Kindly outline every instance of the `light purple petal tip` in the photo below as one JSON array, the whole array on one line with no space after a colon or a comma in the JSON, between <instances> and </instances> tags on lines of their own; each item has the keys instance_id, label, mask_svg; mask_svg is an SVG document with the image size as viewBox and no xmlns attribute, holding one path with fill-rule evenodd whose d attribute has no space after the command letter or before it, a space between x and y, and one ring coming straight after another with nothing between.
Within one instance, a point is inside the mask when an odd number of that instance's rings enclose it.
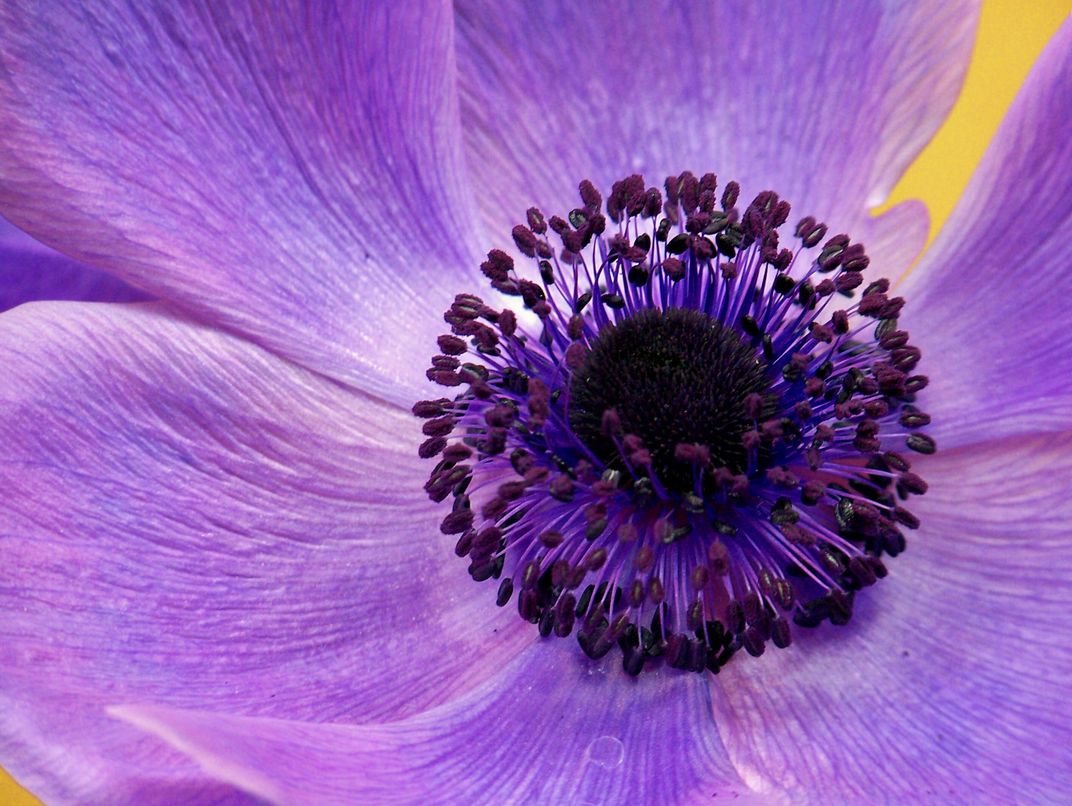
<instances>
[{"instance_id":1,"label":"light purple petal tip","mask_svg":"<svg viewBox=\"0 0 1072 806\"><path fill-rule=\"evenodd\" d=\"M936 420L932 430L943 447L1020 434L1067 429L1072 420L1072 276L1068 266L1072 237L1072 91L1072 22L1066 22L1040 57L1013 104L958 205L935 242L901 290L909 300L902 321L924 352L924 368L932 378L924 401Z\"/></svg>"},{"instance_id":2,"label":"light purple petal tip","mask_svg":"<svg viewBox=\"0 0 1072 806\"><path fill-rule=\"evenodd\" d=\"M0 762L20 784L46 804L136 804L140 806L173 806L177 804L209 804L225 806L256 803L254 797L204 772L198 764L180 752L106 714L102 703L83 692L60 692L39 684L32 694L0 686L0 703L4 716L0 740Z\"/></svg>"},{"instance_id":3,"label":"light purple petal tip","mask_svg":"<svg viewBox=\"0 0 1072 806\"><path fill-rule=\"evenodd\" d=\"M575 206L576 182L586 177L603 186L637 170L658 186L669 173L714 171L722 180L739 179L747 194L773 188L792 203L797 216L813 214L860 239L867 224L867 207L881 203L903 171L936 130L956 98L969 58L977 14L977 3L872 3L798 2L769 6L752 2L602 4L563 2L517 5L504 14L500 3L464 0L458 4L460 86L466 147L483 211L493 231L508 232L533 202L559 214Z\"/></svg>"}]
</instances>

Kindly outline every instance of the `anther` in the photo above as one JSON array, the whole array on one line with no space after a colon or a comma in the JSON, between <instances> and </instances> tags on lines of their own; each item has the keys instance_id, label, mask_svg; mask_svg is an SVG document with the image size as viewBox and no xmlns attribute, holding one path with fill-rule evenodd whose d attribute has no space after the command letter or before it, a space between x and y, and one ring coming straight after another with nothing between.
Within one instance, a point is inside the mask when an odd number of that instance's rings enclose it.
<instances>
[{"instance_id":1,"label":"anther","mask_svg":"<svg viewBox=\"0 0 1072 806\"><path fill-rule=\"evenodd\" d=\"M455 553L467 558L473 580L497 579L500 607L516 595L518 613L545 637L573 635L586 656L597 659L620 645L624 672L636 675L656 656L675 669L718 672L739 649L758 656L769 642L782 649L792 642L788 616L799 626L849 622L855 593L888 573L879 557L904 551L902 528L915 529L920 519L896 503L927 489L893 441L924 455L937 449L916 398L929 381L915 372L922 355L896 323L905 300L891 296L888 281L863 277L871 262L864 247L807 215L791 231L797 244L786 248L789 204L770 189L739 211L739 185L727 182L719 199L716 175L686 172L666 178L664 195L635 174L613 184L605 198L589 180L578 183L578 206L551 216L532 206L510 235L531 266L517 266L503 250L492 249L479 267L493 288L514 301L498 311L473 294L458 294L443 317L451 331L439 337L426 375L451 396L415 403L413 413L424 421L418 455L437 461L424 490L433 501L453 501L439 528L457 538ZM816 597L813 582L832 579L832 588Z\"/></svg>"}]
</instances>

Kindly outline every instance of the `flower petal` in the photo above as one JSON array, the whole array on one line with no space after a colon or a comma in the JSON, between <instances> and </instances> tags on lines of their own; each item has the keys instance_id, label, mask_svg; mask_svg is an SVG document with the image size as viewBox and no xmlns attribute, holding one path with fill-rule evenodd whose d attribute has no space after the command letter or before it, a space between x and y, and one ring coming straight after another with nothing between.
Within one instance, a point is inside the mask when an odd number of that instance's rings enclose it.
<instances>
[{"instance_id":1,"label":"flower petal","mask_svg":"<svg viewBox=\"0 0 1072 806\"><path fill-rule=\"evenodd\" d=\"M75 804L134 804L152 806L172 806L179 803L248 804L258 802L250 795L205 773L196 763L172 748L161 748L159 742L131 730L130 725L106 715L100 702L74 693L58 693L40 685L31 697L0 687L0 703L5 717L0 734L0 758L4 767L17 777L18 783L46 803Z\"/></svg>"},{"instance_id":2,"label":"flower petal","mask_svg":"<svg viewBox=\"0 0 1072 806\"><path fill-rule=\"evenodd\" d=\"M822 0L769 7L751 2L609 4L554 2L527 5L502 14L500 2L465 0L459 3L459 71L466 147L483 213L492 226L504 232L533 201L556 212L575 206L576 183L586 177L603 186L635 170L659 186L665 176L689 169L739 180L747 194L771 187L793 203L798 215L811 214L856 234L866 219L865 207L882 203L901 173L934 133L956 98L969 58L976 18L976 3L839 3Z\"/></svg>"},{"instance_id":3,"label":"flower petal","mask_svg":"<svg viewBox=\"0 0 1072 806\"><path fill-rule=\"evenodd\" d=\"M72 766L104 765L80 798L112 803L109 785L139 771L124 766L133 730L99 750L105 728L55 735L34 719L57 716L39 703L68 699L85 726L107 701L148 701L308 719L364 721L405 717L477 685L534 638L527 624L492 605L493 591L476 589L451 551L454 539L438 533L439 507L425 500L420 486L428 469L414 454L417 425L411 416L296 366L236 337L184 322L156 305L32 303L0 315L0 342L5 348L5 382L0 389L0 556L0 698L25 704L21 720L0 719L0 744L9 752L0 761L17 776L63 774L50 764L59 749ZM153 759L155 773L169 781L168 761Z\"/></svg>"},{"instance_id":4,"label":"flower petal","mask_svg":"<svg viewBox=\"0 0 1072 806\"><path fill-rule=\"evenodd\" d=\"M889 579L859 597L853 624L798 638L789 650L770 653L758 663L731 664L715 681L715 709L723 739L735 763L774 790L788 790L802 803L861 802L1060 802L1072 786L1072 708L1066 684L1072 677L1072 590L1069 586L1069 526L1072 521L1072 433L947 450L920 463L932 489L912 507L924 524L904 555L891 563Z\"/></svg>"},{"instance_id":5,"label":"flower petal","mask_svg":"<svg viewBox=\"0 0 1072 806\"><path fill-rule=\"evenodd\" d=\"M573 641L551 639L526 651L497 677L463 698L400 722L370 726L322 725L132 705L112 709L112 713L158 735L199 762L210 774L277 803L415 803L447 800L460 803L624 803L749 802L749 790L727 763L712 717L704 679L660 670L630 680L615 660L597 668L582 658Z\"/></svg>"},{"instance_id":6,"label":"flower petal","mask_svg":"<svg viewBox=\"0 0 1072 806\"><path fill-rule=\"evenodd\" d=\"M913 199L900 203L881 214L862 221L853 229L854 239L865 243L871 263L868 273L870 279L885 277L895 282L908 271L925 246L930 226L930 215L926 206L921 200Z\"/></svg>"},{"instance_id":7,"label":"flower petal","mask_svg":"<svg viewBox=\"0 0 1072 806\"><path fill-rule=\"evenodd\" d=\"M113 276L72 260L37 242L0 218L0 312L26 302L38 300L70 300L116 302L146 301L150 297Z\"/></svg>"},{"instance_id":8,"label":"flower petal","mask_svg":"<svg viewBox=\"0 0 1072 806\"><path fill-rule=\"evenodd\" d=\"M413 394L396 386L424 387L415 356L428 351L438 318L461 279L475 274L471 213L460 159L450 11L440 1L396 5L356 0L335 5L275 4L268 16L257 3L171 7L65 2L3 7L0 23L0 213L43 242L305 365L408 404Z\"/></svg>"},{"instance_id":9,"label":"flower petal","mask_svg":"<svg viewBox=\"0 0 1072 806\"><path fill-rule=\"evenodd\" d=\"M1072 278L1068 268L1068 247L1072 237L1072 124L1072 21L1065 23L1039 58L946 226L905 284L903 293L910 300L902 320L922 349L931 383L924 402L935 416L934 432L943 447L1035 431L1064 430L1072 420Z\"/></svg>"}]
</instances>

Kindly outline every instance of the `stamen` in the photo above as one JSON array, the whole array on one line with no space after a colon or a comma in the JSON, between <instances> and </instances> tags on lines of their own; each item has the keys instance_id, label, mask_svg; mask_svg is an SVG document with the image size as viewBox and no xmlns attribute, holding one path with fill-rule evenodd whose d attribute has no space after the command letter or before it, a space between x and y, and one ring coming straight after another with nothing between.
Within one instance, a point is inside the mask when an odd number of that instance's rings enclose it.
<instances>
[{"instance_id":1,"label":"stamen","mask_svg":"<svg viewBox=\"0 0 1072 806\"><path fill-rule=\"evenodd\" d=\"M928 380L915 372L922 354L896 322L905 300L889 296L889 282L865 277L870 261L864 247L807 215L781 243L791 207L773 191L763 191L741 212L739 186L686 172L652 189L636 174L613 184L605 199L590 181L579 183L579 206L559 216L532 207L511 233L514 247L535 265L525 277L506 252L493 248L480 268L494 290L519 301L528 314L493 306L474 294L459 294L443 318L451 331L440 336L427 376L453 396L418 402L412 410L423 422L419 456L438 460L424 489L434 501L454 500L440 530L458 538L454 553L467 559L473 580L496 580L499 607L516 598L518 613L546 638L574 635L583 653L596 660L619 646L624 670L632 676L652 665L715 673L742 649L752 657L793 643L790 621L802 628L850 621L856 592L888 575L881 556L895 556L906 547L902 528L916 529L920 520L899 503L928 489L903 451L930 455L937 445L923 430L932 420L916 403Z\"/></svg>"}]
</instances>

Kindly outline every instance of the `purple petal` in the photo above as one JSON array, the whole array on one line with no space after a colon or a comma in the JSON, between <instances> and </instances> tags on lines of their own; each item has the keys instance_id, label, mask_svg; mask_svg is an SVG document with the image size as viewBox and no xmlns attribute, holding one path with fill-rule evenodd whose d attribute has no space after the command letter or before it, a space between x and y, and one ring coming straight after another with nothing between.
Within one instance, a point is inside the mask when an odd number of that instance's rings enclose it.
<instances>
[{"instance_id":1,"label":"purple petal","mask_svg":"<svg viewBox=\"0 0 1072 806\"><path fill-rule=\"evenodd\" d=\"M906 272L925 247L930 225L930 217L926 205L921 201L913 199L901 203L882 214L863 220L853 228L853 238L866 244L872 267L868 271L872 278L885 277L895 281Z\"/></svg>"},{"instance_id":2,"label":"purple petal","mask_svg":"<svg viewBox=\"0 0 1072 806\"><path fill-rule=\"evenodd\" d=\"M236 331L301 364L406 403L425 382L414 356L425 353L442 324L435 323L460 282L475 273L471 213L460 165L451 17L444 4L356 2L312 9L303 3L275 4L270 17L257 4L150 9L63 2L4 8L0 20L0 213L52 248L112 273L219 326Z\"/></svg>"},{"instance_id":3,"label":"purple petal","mask_svg":"<svg viewBox=\"0 0 1072 806\"><path fill-rule=\"evenodd\" d=\"M156 734L197 760L207 771L236 786L277 803L419 803L448 801L460 803L624 803L749 802L752 793L727 763L714 722L703 677L657 671L633 680L624 675L617 660L597 669L584 660L572 642L553 639L531 647L496 678L458 700L403 721L379 725L322 725L131 705L112 710L115 715Z\"/></svg>"},{"instance_id":4,"label":"purple petal","mask_svg":"<svg viewBox=\"0 0 1072 806\"><path fill-rule=\"evenodd\" d=\"M0 218L0 312L26 302L40 300L58 300L120 302L146 301L149 297L113 276L72 260L46 247Z\"/></svg>"},{"instance_id":5,"label":"purple petal","mask_svg":"<svg viewBox=\"0 0 1072 806\"><path fill-rule=\"evenodd\" d=\"M246 804L257 802L252 796L205 773L195 762L172 748L162 748L159 742L131 730L130 725L105 715L101 703L85 697L60 694L38 685L32 698L0 686L0 707L5 715L0 737L0 758L4 767L16 775L19 783L46 803L77 804L119 803L152 806L172 806L179 803Z\"/></svg>"},{"instance_id":6,"label":"purple petal","mask_svg":"<svg viewBox=\"0 0 1072 806\"><path fill-rule=\"evenodd\" d=\"M66 769L91 770L77 799L114 802L130 778L174 780L167 754L149 754L141 766L128 766L124 759L141 753L134 731L91 725L110 701L143 701L303 719L364 721L403 718L480 684L533 638L517 615L493 607L493 591L474 586L436 526L443 513L420 490L427 468L414 454L417 424L409 414L362 396L237 338L179 320L156 305L32 303L0 315L0 344L5 345L5 382L0 388L0 553L0 699L23 704L20 719L0 719L0 762L22 780L51 776L57 788L77 785ZM70 732L53 730L67 709L78 715Z\"/></svg>"},{"instance_id":7,"label":"purple petal","mask_svg":"<svg viewBox=\"0 0 1072 806\"><path fill-rule=\"evenodd\" d=\"M911 506L924 524L904 555L891 563L889 580L859 598L854 623L813 636L756 663L732 663L716 680L714 707L723 739L735 763L772 787L792 791L795 802L1060 802L1072 786L1072 708L1066 686L1072 675L1072 590L1069 586L1069 529L1072 513L1067 481L1072 475L1072 434L947 450L919 464L932 489Z\"/></svg>"},{"instance_id":8,"label":"purple petal","mask_svg":"<svg viewBox=\"0 0 1072 806\"><path fill-rule=\"evenodd\" d=\"M500 3L466 0L459 4L459 64L466 146L483 213L495 230L506 233L533 201L556 213L575 206L576 183L586 177L603 186L636 170L654 184L685 169L717 172L723 181L737 178L749 194L771 187L793 203L797 215L813 214L860 237L867 227L866 207L883 202L896 180L940 124L957 96L969 57L977 11L973 2L899 4L810 2L779 5L776 10L751 2L706 4L650 3L627 9L566 2L532 3L502 14Z\"/></svg>"},{"instance_id":9,"label":"purple petal","mask_svg":"<svg viewBox=\"0 0 1072 806\"><path fill-rule=\"evenodd\" d=\"M909 300L903 321L923 350L931 381L926 401L935 416L935 433L943 447L1035 431L1064 430L1072 420L1072 274L1069 270L1069 244L1072 239L1072 83L1072 23L1065 23L1038 60L955 210L940 235L906 283L904 291Z\"/></svg>"}]
</instances>

